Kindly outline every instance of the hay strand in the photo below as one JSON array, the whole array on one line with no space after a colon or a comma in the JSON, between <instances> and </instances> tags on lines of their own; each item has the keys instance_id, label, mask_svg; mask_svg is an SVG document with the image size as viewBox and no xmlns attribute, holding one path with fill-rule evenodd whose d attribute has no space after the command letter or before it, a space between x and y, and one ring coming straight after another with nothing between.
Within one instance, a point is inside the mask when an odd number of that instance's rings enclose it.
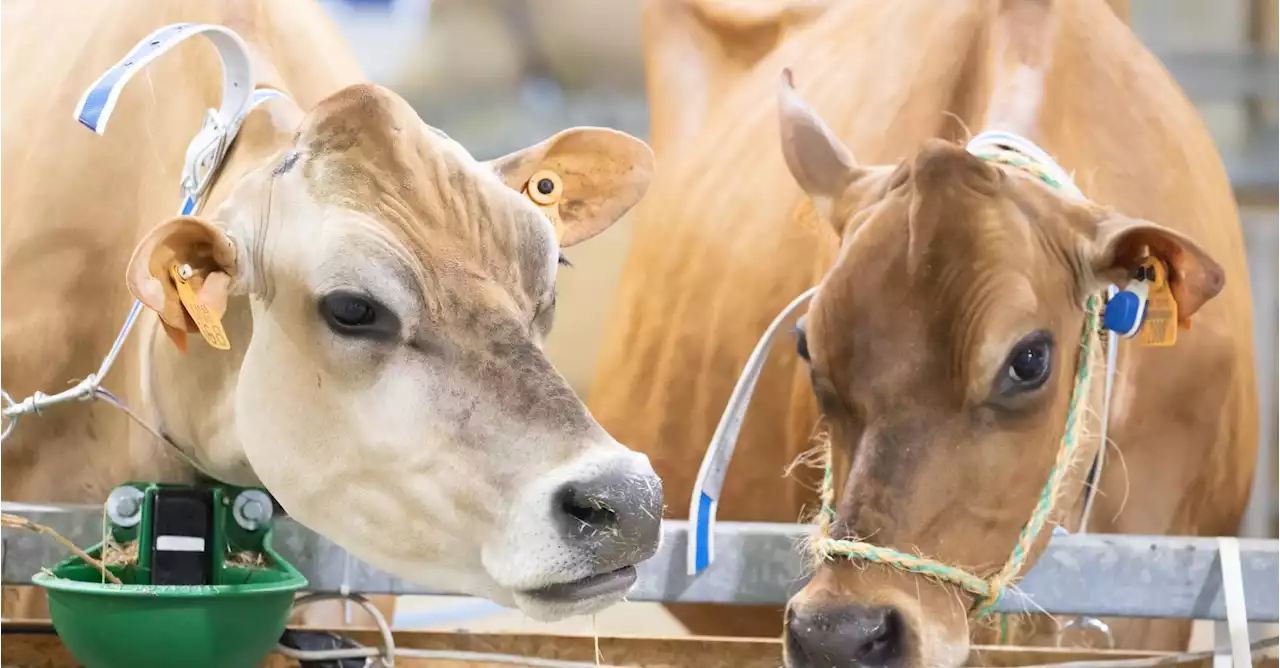
<instances>
[{"instance_id":1,"label":"hay strand","mask_svg":"<svg viewBox=\"0 0 1280 668\"><path fill-rule=\"evenodd\" d=\"M0 513L0 525L10 528L21 529L50 536L62 544L76 556L86 563L94 567L109 581L114 584L123 584L120 579L110 572L102 562L92 557L70 541L49 527L36 523L22 517L5 513Z\"/></svg>"}]
</instances>

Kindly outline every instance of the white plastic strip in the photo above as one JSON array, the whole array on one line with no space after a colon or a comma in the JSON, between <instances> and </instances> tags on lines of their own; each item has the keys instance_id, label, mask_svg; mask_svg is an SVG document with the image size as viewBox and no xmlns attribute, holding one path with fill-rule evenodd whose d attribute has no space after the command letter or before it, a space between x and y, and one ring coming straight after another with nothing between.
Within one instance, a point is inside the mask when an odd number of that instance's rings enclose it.
<instances>
[{"instance_id":1,"label":"white plastic strip","mask_svg":"<svg viewBox=\"0 0 1280 668\"><path fill-rule=\"evenodd\" d=\"M1110 411L1115 378L1117 371L1119 340L1114 332L1106 331L1105 344L1107 348L1103 402L1099 417L1099 449L1093 465L1091 480L1084 490L1085 498L1077 533L1087 533L1092 511L1100 486L1108 447ZM1114 284L1108 287L1108 299L1114 298L1118 290Z\"/></svg>"},{"instance_id":2,"label":"white plastic strip","mask_svg":"<svg viewBox=\"0 0 1280 668\"><path fill-rule=\"evenodd\" d=\"M990 148L1003 148L1014 151L1037 163L1059 182L1066 193L1077 199L1084 199L1083 193L1078 189L1070 175L1045 151L1028 139L1012 132L993 130L987 130L974 137L966 146L967 151L974 153Z\"/></svg>"},{"instance_id":3,"label":"white plastic strip","mask_svg":"<svg viewBox=\"0 0 1280 668\"><path fill-rule=\"evenodd\" d=\"M818 289L814 287L806 291L790 303L776 318L766 331L751 354L735 387L702 461L692 494L689 517L694 529L688 543L687 571L691 576L704 570L714 560L714 526L716 510L728 466L732 458L738 436L755 387L773 344L779 333L790 330L799 317L802 307L806 306Z\"/></svg>"},{"instance_id":4,"label":"white plastic strip","mask_svg":"<svg viewBox=\"0 0 1280 668\"><path fill-rule=\"evenodd\" d=\"M1247 668L1251 665L1247 610L1246 609L1238 541L1235 537L1218 537L1224 603L1226 609L1231 651L1235 668Z\"/></svg>"},{"instance_id":5,"label":"white plastic strip","mask_svg":"<svg viewBox=\"0 0 1280 668\"><path fill-rule=\"evenodd\" d=\"M202 537L188 536L166 535L157 537L155 545L155 549L160 551L183 552L203 552L205 549L205 541Z\"/></svg>"},{"instance_id":6,"label":"white plastic strip","mask_svg":"<svg viewBox=\"0 0 1280 668\"><path fill-rule=\"evenodd\" d=\"M222 63L223 83L222 97L219 109L208 111L200 130L188 145L181 183L183 193L193 202L198 201L209 185L230 144L253 103L254 79L248 47L234 31L220 25L179 23L156 30L141 41L117 64L102 74L83 95L75 110L77 120L98 134L105 133L107 124L121 93L133 75L180 43L195 35L203 35L217 48Z\"/></svg>"},{"instance_id":7,"label":"white plastic strip","mask_svg":"<svg viewBox=\"0 0 1280 668\"><path fill-rule=\"evenodd\" d=\"M123 89L133 75L174 47L194 35L205 35L218 50L223 62L223 99L217 115L224 128L230 127L247 112L253 90L253 72L246 45L236 33L221 25L207 24L177 23L158 29L142 40L114 66L105 72L85 92L75 109L75 118L87 127L100 135L105 133L108 121Z\"/></svg>"}]
</instances>

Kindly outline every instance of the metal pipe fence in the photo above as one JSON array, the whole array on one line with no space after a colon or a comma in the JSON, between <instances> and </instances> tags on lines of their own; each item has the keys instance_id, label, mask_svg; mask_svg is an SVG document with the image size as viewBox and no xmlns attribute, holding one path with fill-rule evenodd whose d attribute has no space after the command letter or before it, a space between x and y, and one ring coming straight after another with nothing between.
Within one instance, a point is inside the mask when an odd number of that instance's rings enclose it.
<instances>
[{"instance_id":1,"label":"metal pipe fence","mask_svg":"<svg viewBox=\"0 0 1280 668\"><path fill-rule=\"evenodd\" d=\"M1103 616L1226 620L1218 542L1213 538L1097 534L1055 536L1040 560L1019 584L1005 595L997 610L1010 613L1041 612ZM806 582L808 567L801 548L812 527L798 524L720 522L716 524L718 557L708 570L697 576L686 575L687 521L665 521L663 546L656 556L639 567L639 583L627 599L635 601L781 605ZM308 578L310 592L352 591L373 594L448 594L395 577L363 562L325 538L287 518L277 520L275 548ZM1247 616L1254 623L1280 622L1280 540L1239 539L1239 548ZM101 541L103 516L100 505L26 505L5 502L2 510L49 526L77 544L86 546ZM65 549L45 536L4 529L1 555L4 584L26 584L34 573L66 557Z\"/></svg>"}]
</instances>

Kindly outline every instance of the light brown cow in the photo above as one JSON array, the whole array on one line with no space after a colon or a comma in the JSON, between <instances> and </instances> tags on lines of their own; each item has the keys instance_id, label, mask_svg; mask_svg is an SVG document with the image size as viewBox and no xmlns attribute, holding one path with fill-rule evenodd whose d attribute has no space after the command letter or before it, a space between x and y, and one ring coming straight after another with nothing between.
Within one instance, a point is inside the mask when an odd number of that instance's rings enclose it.
<instances>
[{"instance_id":1,"label":"light brown cow","mask_svg":"<svg viewBox=\"0 0 1280 668\"><path fill-rule=\"evenodd\" d=\"M634 564L654 554L660 538L661 485L645 457L622 446L600 428L540 350L553 319L560 250L605 229L643 196L651 172L652 154L640 140L607 129L577 128L491 162L478 162L389 91L367 83L327 16L309 0L6 3L3 86L3 363L5 388L18 397L56 389L96 368L135 295L149 310L107 383L168 440L172 451L104 403L63 406L24 419L2 449L5 500L101 502L113 486L127 480L190 480L189 459L210 476L233 484L264 484L291 515L373 565L429 586L483 596L543 619L593 611L618 600L635 580ZM178 21L218 23L237 31L250 46L259 84L289 93L252 111L200 215L174 217L184 148L221 94L219 63L210 46L193 39L149 66L121 96L110 128L102 138L75 124L71 112L84 88L153 29ZM216 350L196 336L166 274L175 263L192 265L201 300L222 314L232 349ZM185 355L172 340L187 338Z\"/></svg>"},{"instance_id":2,"label":"light brown cow","mask_svg":"<svg viewBox=\"0 0 1280 668\"><path fill-rule=\"evenodd\" d=\"M1086 290L1128 265L1139 240L1171 264L1181 313L1197 316L1172 349L1122 345L1109 433L1119 452L1104 474L1090 530L1150 534L1232 534L1247 499L1257 434L1249 287L1237 214L1221 160L1194 109L1167 74L1102 0L919 2L786 3L785 9L697 2L653 2L647 9L646 40L655 148L664 168L636 215L637 231L589 404L610 432L650 452L672 498L686 498L720 411L758 335L791 298L822 282L806 326L814 379L796 355L776 355L764 371L718 506L720 520L792 521L812 515L817 495L779 473L808 446L816 417L813 384L837 449L837 480L847 484L836 529L905 552L915 551L988 575L1003 563L1044 484L1062 432ZM865 563L826 565L791 607L796 665L843 665L859 657L850 630L896 628L896 637L863 633L868 648L888 645L905 662L946 665L964 658L969 594ZM1011 122L1056 157L1094 204L1074 204L1021 172L983 163L956 146L993 119ZM1052 334L1051 379L1042 390L992 396L992 383L1021 338L1039 330ZM775 610L754 615L682 607L672 610L696 633L774 634L783 621ZM1112 624L1121 646L1177 648L1186 642L1188 625L1133 621ZM778 75L791 67L808 106L793 98L783 121L784 152L778 149ZM1081 452L1054 518L1077 518L1082 470L1097 439Z\"/></svg>"}]
</instances>

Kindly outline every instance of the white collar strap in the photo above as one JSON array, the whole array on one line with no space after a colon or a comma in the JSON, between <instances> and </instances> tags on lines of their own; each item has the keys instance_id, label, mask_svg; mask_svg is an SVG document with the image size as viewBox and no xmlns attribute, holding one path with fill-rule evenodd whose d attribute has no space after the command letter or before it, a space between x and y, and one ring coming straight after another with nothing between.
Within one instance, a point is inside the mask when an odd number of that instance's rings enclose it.
<instances>
[{"instance_id":1,"label":"white collar strap","mask_svg":"<svg viewBox=\"0 0 1280 668\"><path fill-rule=\"evenodd\" d=\"M75 119L98 134L103 134L120 94L133 75L177 45L194 35L203 35L215 46L221 59L223 75L222 101L218 110L207 110L201 129L188 145L181 183L183 195L198 202L212 181L212 177L254 102L254 77L248 47L235 32L221 25L209 24L178 23L160 28L144 38L114 66L102 74L85 92L75 109Z\"/></svg>"},{"instance_id":2,"label":"white collar strap","mask_svg":"<svg viewBox=\"0 0 1280 668\"><path fill-rule=\"evenodd\" d=\"M1049 184L1076 199L1085 199L1071 177L1050 155L1029 139L1015 133L996 130L987 130L972 138L966 146L967 151L981 158L1016 166L1034 174ZM1020 156L1023 160L1012 160L1008 154Z\"/></svg>"}]
</instances>

